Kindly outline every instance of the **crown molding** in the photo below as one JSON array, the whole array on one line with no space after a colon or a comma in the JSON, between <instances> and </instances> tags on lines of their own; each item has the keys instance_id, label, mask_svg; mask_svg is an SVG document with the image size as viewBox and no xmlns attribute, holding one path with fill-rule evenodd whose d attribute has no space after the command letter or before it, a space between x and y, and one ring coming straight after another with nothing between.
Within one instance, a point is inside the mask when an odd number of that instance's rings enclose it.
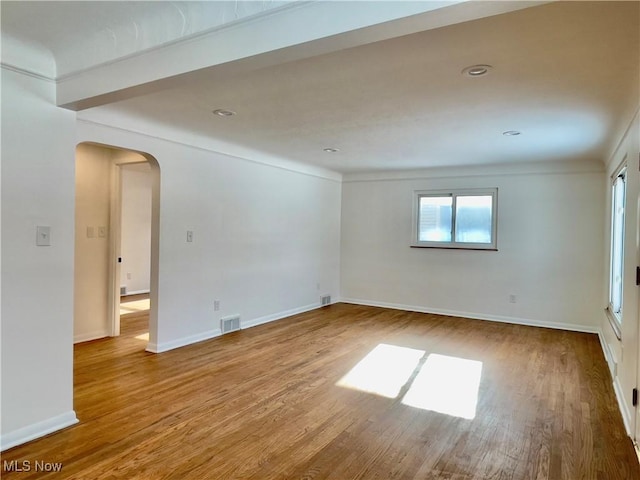
<instances>
[{"instance_id":1,"label":"crown molding","mask_svg":"<svg viewBox=\"0 0 640 480\"><path fill-rule=\"evenodd\" d=\"M34 78L52 83L56 83L56 79L39 73L32 70L20 67L4 62L0 62L0 68L14 72L20 74Z\"/></svg>"},{"instance_id":2,"label":"crown molding","mask_svg":"<svg viewBox=\"0 0 640 480\"><path fill-rule=\"evenodd\" d=\"M177 145L241 160L303 175L322 179L337 183L342 183L342 174L331 170L299 162L289 159L271 159L264 155L260 158L252 158L247 155L243 155L212 146L197 142L191 143L148 132L140 131L113 125L83 118L77 118L78 124L92 125L98 127L144 137ZM78 143L90 142L93 140L88 138L84 139L79 138ZM129 148L129 147L117 145L118 147ZM152 155L154 152L146 152ZM99 140L99 143L105 143Z\"/></svg>"}]
</instances>

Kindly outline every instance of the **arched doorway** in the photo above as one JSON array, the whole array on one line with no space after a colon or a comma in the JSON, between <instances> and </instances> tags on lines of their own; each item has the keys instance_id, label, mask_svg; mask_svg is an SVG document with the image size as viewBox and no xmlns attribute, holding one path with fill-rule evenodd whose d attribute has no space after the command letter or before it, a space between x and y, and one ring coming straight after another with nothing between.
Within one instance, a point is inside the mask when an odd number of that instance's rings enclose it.
<instances>
[{"instance_id":1,"label":"arched doorway","mask_svg":"<svg viewBox=\"0 0 640 480\"><path fill-rule=\"evenodd\" d=\"M140 345L153 352L157 343L159 215L160 168L156 159L148 153L129 150L113 146L84 142L76 147L76 211L74 305L74 344L108 336L120 336L120 304L122 280L122 235L123 227L122 202L123 170L129 170L132 165L146 165L148 170L150 193L150 210L148 254L148 285L150 304L148 319L148 340Z\"/></svg>"}]
</instances>

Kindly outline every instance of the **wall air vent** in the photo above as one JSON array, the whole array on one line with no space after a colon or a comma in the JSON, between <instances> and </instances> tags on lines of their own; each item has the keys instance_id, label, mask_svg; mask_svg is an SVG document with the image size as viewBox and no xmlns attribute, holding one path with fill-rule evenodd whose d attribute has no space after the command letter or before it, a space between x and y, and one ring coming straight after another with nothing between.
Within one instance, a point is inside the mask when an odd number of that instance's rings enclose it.
<instances>
[{"instance_id":1,"label":"wall air vent","mask_svg":"<svg viewBox=\"0 0 640 480\"><path fill-rule=\"evenodd\" d=\"M128 295L127 294L127 286L121 286L120 289L120 296Z\"/></svg>"},{"instance_id":2,"label":"wall air vent","mask_svg":"<svg viewBox=\"0 0 640 480\"><path fill-rule=\"evenodd\" d=\"M321 296L321 304L322 306L326 306L331 304L331 296L329 295L325 295Z\"/></svg>"},{"instance_id":3,"label":"wall air vent","mask_svg":"<svg viewBox=\"0 0 640 480\"><path fill-rule=\"evenodd\" d=\"M221 333L224 334L240 330L240 315L235 315L233 316L225 317L221 319Z\"/></svg>"}]
</instances>

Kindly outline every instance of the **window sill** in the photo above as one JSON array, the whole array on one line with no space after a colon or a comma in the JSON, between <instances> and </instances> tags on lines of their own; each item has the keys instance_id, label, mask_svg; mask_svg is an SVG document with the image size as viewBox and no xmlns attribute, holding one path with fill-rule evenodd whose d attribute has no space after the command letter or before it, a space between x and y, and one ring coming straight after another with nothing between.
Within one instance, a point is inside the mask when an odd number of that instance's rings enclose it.
<instances>
[{"instance_id":1,"label":"window sill","mask_svg":"<svg viewBox=\"0 0 640 480\"><path fill-rule=\"evenodd\" d=\"M615 316L608 307L606 308L605 309L605 313L614 332L618 340L621 340L621 327L616 317Z\"/></svg>"},{"instance_id":2,"label":"window sill","mask_svg":"<svg viewBox=\"0 0 640 480\"><path fill-rule=\"evenodd\" d=\"M409 248L419 248L436 249L459 250L463 250L486 251L492 251L496 252L499 250L495 247L487 247L489 248L484 247L464 246L454 246L436 245L432 245L412 244Z\"/></svg>"}]
</instances>

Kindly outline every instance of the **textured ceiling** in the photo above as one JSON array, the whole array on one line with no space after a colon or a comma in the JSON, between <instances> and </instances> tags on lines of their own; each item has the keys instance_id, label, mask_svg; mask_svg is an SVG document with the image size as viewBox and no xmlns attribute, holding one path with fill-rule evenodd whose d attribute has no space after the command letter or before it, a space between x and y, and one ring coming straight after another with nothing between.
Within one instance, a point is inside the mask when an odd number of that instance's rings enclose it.
<instances>
[{"instance_id":1,"label":"textured ceiling","mask_svg":"<svg viewBox=\"0 0 640 480\"><path fill-rule=\"evenodd\" d=\"M555 2L315 56L239 74L225 74L226 64L183 77L170 88L80 112L79 117L186 142L209 141L344 172L535 162L606 160L638 106L640 83L640 2L625 2ZM159 6L144 14L129 9L147 8L131 1L131 5L101 21L98 15L88 24L98 32L105 32L98 25L118 25L118 19L130 18L123 23L131 26L131 16L163 16ZM55 33L21 34L51 46L60 58L73 58ZM472 79L461 74L462 69L477 62L494 66L487 76ZM215 108L231 109L238 114L224 119L211 114ZM519 130L521 135L508 138L501 133L508 130ZM329 155L322 150L329 146L340 151ZM64 29L65 22L62 18L55 28ZM266 2L253 2L256 9Z\"/></svg>"},{"instance_id":2,"label":"textured ceiling","mask_svg":"<svg viewBox=\"0 0 640 480\"><path fill-rule=\"evenodd\" d=\"M58 77L144 50L184 38L208 30L242 20L263 12L290 4L293 0L255 1L58 1L10 1L2 0L2 32L29 45L50 51L56 59Z\"/></svg>"},{"instance_id":3,"label":"textured ceiling","mask_svg":"<svg viewBox=\"0 0 640 480\"><path fill-rule=\"evenodd\" d=\"M168 90L105 107L134 117L137 121L149 121L205 136L343 172L540 161L585 160L604 160L637 107L640 76L639 6L637 2L566 2L554 3L371 44L260 70L249 75L220 80L205 78ZM495 67L487 76L472 79L461 74L463 67L482 62ZM221 118L210 114L216 107L237 111L235 117ZM521 130L521 136L507 137L501 133L508 130ZM324 147L338 148L339 153L325 154Z\"/></svg>"}]
</instances>

